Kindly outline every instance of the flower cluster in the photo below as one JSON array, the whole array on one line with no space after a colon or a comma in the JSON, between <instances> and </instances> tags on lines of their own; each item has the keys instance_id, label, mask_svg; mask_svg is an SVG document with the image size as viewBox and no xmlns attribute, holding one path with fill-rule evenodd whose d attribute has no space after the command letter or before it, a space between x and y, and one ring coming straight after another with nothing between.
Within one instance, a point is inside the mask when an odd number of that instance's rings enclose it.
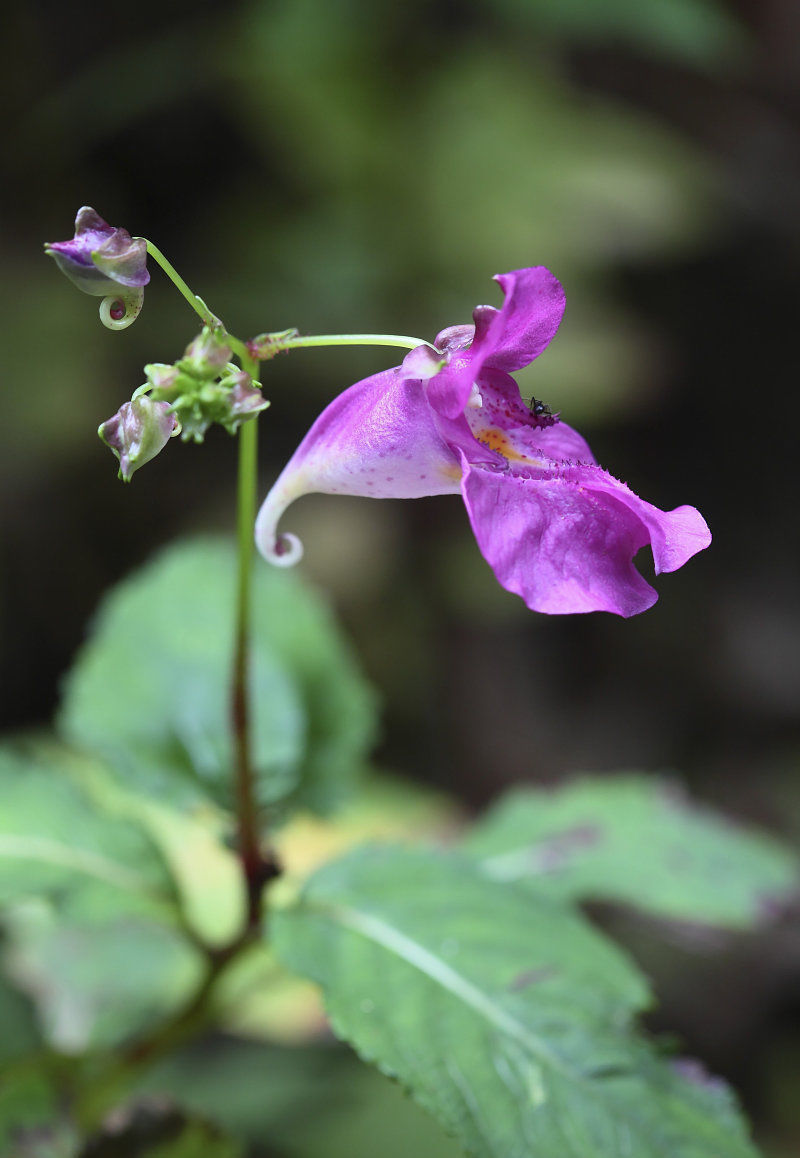
<instances>
[{"instance_id":1,"label":"flower cluster","mask_svg":"<svg viewBox=\"0 0 800 1158\"><path fill-rule=\"evenodd\" d=\"M503 587L521 596L531 609L552 614L604 610L628 617L649 608L658 596L632 564L638 549L650 545L657 573L675 570L710 543L709 529L697 509L685 505L667 513L637 497L627 486L598 465L585 439L541 403L525 406L511 373L529 364L545 350L558 329L564 309L564 290L545 267L532 267L497 276L505 297L501 309L480 305L473 313L473 325L452 327L441 332L432 346L420 345L398 366L367 378L344 391L317 418L263 503L256 522L256 542L266 558L280 566L297 562L303 550L295 536L277 532L284 509L299 496L312 492L394 498L461 493L480 549Z\"/></svg>"},{"instance_id":2,"label":"flower cluster","mask_svg":"<svg viewBox=\"0 0 800 1158\"><path fill-rule=\"evenodd\" d=\"M229 361L233 351L206 326L200 335L190 343L181 359L173 364L154 363L145 366L146 383L139 389L147 391L152 399L168 403L179 424L183 440L202 442L208 427L214 423L220 424L233 435L242 423L270 405L261 393L260 383L254 382L250 375Z\"/></svg>"},{"instance_id":3,"label":"flower cluster","mask_svg":"<svg viewBox=\"0 0 800 1158\"><path fill-rule=\"evenodd\" d=\"M201 334L190 343L181 359L173 364L154 363L144 366L146 381L117 413L99 427L98 435L119 458L121 479L129 481L133 473L162 450L171 437L181 435L184 441L202 442L209 426L217 422L233 435L244 421L252 418L270 404L262 396L259 383L230 361L231 349L206 326Z\"/></svg>"}]
</instances>

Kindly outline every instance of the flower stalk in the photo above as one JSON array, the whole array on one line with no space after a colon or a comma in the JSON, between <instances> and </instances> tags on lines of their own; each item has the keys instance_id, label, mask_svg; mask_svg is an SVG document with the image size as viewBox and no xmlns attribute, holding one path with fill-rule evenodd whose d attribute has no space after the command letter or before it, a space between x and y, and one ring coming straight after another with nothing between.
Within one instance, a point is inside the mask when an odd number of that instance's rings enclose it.
<instances>
[{"instance_id":1,"label":"flower stalk","mask_svg":"<svg viewBox=\"0 0 800 1158\"><path fill-rule=\"evenodd\" d=\"M234 767L239 849L246 887L246 928L256 930L261 920L261 896L264 884L280 872L275 856L262 850L252 757L252 723L250 693L250 674L252 611L252 575L254 551L253 530L257 501L257 422L244 422L239 432L239 450L237 496L237 576L233 664L230 708L234 751ZM254 376L258 373L257 361L246 354L242 359L242 369Z\"/></svg>"},{"instance_id":2,"label":"flower stalk","mask_svg":"<svg viewBox=\"0 0 800 1158\"><path fill-rule=\"evenodd\" d=\"M257 356L262 358L269 357L276 353L298 348L346 346L373 346L396 347L411 349L427 344L424 340L406 335L352 334L303 335L294 330L260 335L248 343L248 348Z\"/></svg>"}]
</instances>

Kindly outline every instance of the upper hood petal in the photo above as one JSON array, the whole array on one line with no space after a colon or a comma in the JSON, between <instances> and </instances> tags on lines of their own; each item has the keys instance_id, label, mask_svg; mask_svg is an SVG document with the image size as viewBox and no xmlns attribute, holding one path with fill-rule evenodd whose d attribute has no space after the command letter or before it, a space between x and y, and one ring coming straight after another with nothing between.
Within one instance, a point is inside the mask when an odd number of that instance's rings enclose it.
<instances>
[{"instance_id":1,"label":"upper hood petal","mask_svg":"<svg viewBox=\"0 0 800 1158\"><path fill-rule=\"evenodd\" d=\"M565 296L561 284L547 268L536 266L496 276L505 296L502 307L478 306L473 313L474 325L471 343L469 327L450 327L437 335L436 346L450 353L448 363L429 383L429 396L432 406L445 417L453 418L464 409L474 383L478 381L484 366L510 372L527 365L542 353L556 333L564 312Z\"/></svg>"}]
</instances>

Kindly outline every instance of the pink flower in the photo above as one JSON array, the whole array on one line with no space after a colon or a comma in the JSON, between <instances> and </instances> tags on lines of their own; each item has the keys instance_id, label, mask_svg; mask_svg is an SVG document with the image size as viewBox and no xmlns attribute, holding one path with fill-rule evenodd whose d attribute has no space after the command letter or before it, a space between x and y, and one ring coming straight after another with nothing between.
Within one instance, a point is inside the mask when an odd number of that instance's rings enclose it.
<instances>
[{"instance_id":1,"label":"pink flower","mask_svg":"<svg viewBox=\"0 0 800 1158\"><path fill-rule=\"evenodd\" d=\"M676 570L711 541L706 522L695 508L686 505L666 513L637 497L627 486L598 465L583 437L540 407L525 406L511 374L541 355L555 334L564 310L564 290L545 267L532 267L496 277L506 297L500 310L481 305L473 312L474 326L455 326L439 334L434 347L422 345L411 351L400 366L374 375L345 390L318 417L267 496L256 521L256 542L267 559L281 566L295 563L303 551L295 536L277 533L279 519L291 501L310 491L400 499L457 492L462 494L479 547L503 587L521 596L530 609L552 614L605 610L627 617L651 607L658 595L633 566L632 559L641 546L651 545L656 573Z\"/></svg>"}]
</instances>

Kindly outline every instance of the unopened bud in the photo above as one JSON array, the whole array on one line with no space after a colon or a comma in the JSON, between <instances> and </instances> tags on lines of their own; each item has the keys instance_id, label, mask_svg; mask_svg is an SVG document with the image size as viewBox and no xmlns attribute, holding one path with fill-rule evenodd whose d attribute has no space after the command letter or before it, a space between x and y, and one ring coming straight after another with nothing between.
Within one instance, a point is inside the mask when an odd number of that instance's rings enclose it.
<instances>
[{"instance_id":1,"label":"unopened bud","mask_svg":"<svg viewBox=\"0 0 800 1158\"><path fill-rule=\"evenodd\" d=\"M134 472L157 455L179 428L177 421L168 403L155 401L146 395L142 395L122 405L117 413L98 428L98 435L115 454L120 463L119 476L126 482L130 480Z\"/></svg>"},{"instance_id":2,"label":"unopened bud","mask_svg":"<svg viewBox=\"0 0 800 1158\"><path fill-rule=\"evenodd\" d=\"M294 327L283 331L260 334L246 343L248 351L252 357L259 361L269 360L282 350L284 342L298 336L299 331Z\"/></svg>"},{"instance_id":3,"label":"unopened bud","mask_svg":"<svg viewBox=\"0 0 800 1158\"><path fill-rule=\"evenodd\" d=\"M260 383L254 382L250 375L244 371L237 371L223 378L220 385L228 389L224 399L227 412L218 419L231 435L237 431L242 422L252 417L269 406L269 401L264 398L261 392Z\"/></svg>"},{"instance_id":4,"label":"unopened bud","mask_svg":"<svg viewBox=\"0 0 800 1158\"><path fill-rule=\"evenodd\" d=\"M187 347L183 357L177 364L178 368L200 379L214 379L224 370L231 358L231 349L220 341L209 327L204 327L202 332Z\"/></svg>"},{"instance_id":5,"label":"unopened bud","mask_svg":"<svg viewBox=\"0 0 800 1158\"><path fill-rule=\"evenodd\" d=\"M126 229L109 226L91 207L83 206L77 214L73 240L45 244L45 252L54 258L60 270L83 292L100 297L116 294L125 298L119 289L139 290L149 282L150 276L146 266L146 241L142 238L132 238Z\"/></svg>"}]
</instances>

